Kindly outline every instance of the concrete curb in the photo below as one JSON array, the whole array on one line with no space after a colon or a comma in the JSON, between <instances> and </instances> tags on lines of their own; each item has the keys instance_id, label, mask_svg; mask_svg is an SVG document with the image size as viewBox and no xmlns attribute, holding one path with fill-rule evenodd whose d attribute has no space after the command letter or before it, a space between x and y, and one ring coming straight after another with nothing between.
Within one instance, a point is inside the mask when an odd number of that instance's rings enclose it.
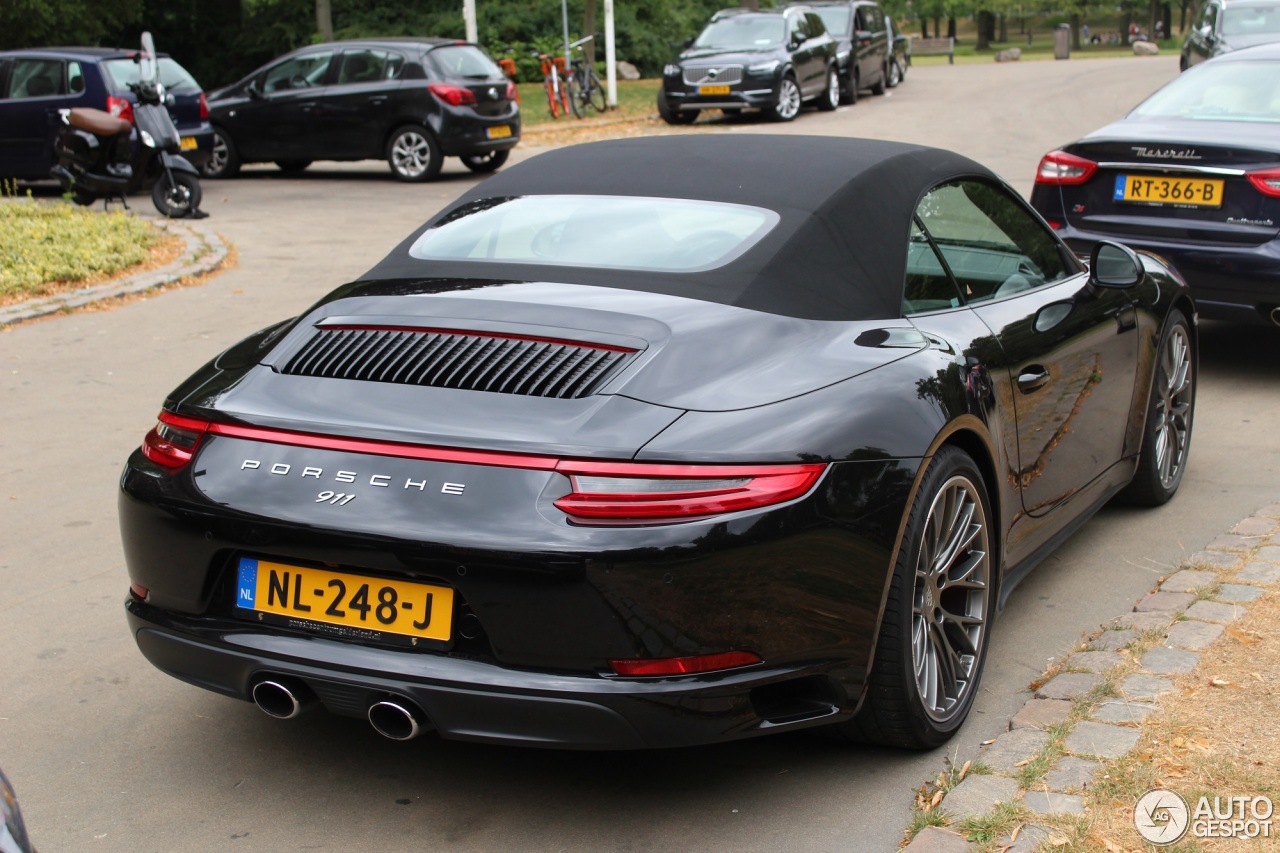
<instances>
[{"instance_id":1,"label":"concrete curb","mask_svg":"<svg viewBox=\"0 0 1280 853\"><path fill-rule=\"evenodd\" d=\"M1163 580L1158 590L1138 601L1133 610L1109 622L1088 641L1088 650L1064 656L1060 672L1039 687L1008 724L1008 731L986 744L977 759L995 771L990 775L970 775L948 792L938 807L955 822L988 815L1002 802L1017 801L1039 814L1085 814L1089 807L1088 790L1103 761L1121 757L1132 751L1140 736L1135 724L1160 709L1160 696L1174 688L1170 677L1193 671L1202 651L1224 633L1224 625L1243 616L1251 602L1280 580L1280 503L1264 507L1184 562L1185 566L1211 565L1217 572L1183 568ZM1085 696L1109 672L1130 660L1115 652L1155 630L1162 638L1140 657L1137 670L1118 683L1121 696L1096 703L1088 720L1076 723L1065 736L1063 753L1032 790L1023 790L1013 776L1041 752L1047 729L1066 720L1074 699ZM984 847L947 828L927 827L904 848L905 853L973 852ZM1050 828L1029 822L1016 840L999 840L996 847L1011 853L1030 853L1051 836ZM1217 587L1211 598L1201 596Z\"/></svg>"},{"instance_id":2,"label":"concrete curb","mask_svg":"<svg viewBox=\"0 0 1280 853\"><path fill-rule=\"evenodd\" d=\"M123 276L96 285L0 307L0 328L10 324L64 312L106 299L140 293L192 276L212 272L223 264L229 254L229 246L211 227L196 221L153 219L154 227L184 238L185 245L179 259L161 267Z\"/></svg>"}]
</instances>

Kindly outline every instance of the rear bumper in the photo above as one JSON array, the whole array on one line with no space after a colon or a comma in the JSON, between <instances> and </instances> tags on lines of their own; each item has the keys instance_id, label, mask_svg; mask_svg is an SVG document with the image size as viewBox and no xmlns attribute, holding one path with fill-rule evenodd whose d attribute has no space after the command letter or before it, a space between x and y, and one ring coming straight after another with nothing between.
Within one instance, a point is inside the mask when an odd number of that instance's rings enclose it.
<instances>
[{"instance_id":1,"label":"rear bumper","mask_svg":"<svg viewBox=\"0 0 1280 853\"><path fill-rule=\"evenodd\" d=\"M131 598L126 604L129 624L140 650L153 665L169 675L224 695L249 701L253 686L264 679L287 679L303 685L330 713L363 718L371 705L392 695L416 704L440 736L454 740L552 748L621 749L684 746L738 739L781 730L836 722L849 717L855 709L843 694L830 664L784 667L754 667L749 670L665 679L619 679L519 671L487 663L350 645L326 640L274 636L242 630L179 629L160 611Z\"/></svg>"},{"instance_id":2,"label":"rear bumper","mask_svg":"<svg viewBox=\"0 0 1280 853\"><path fill-rule=\"evenodd\" d=\"M1258 245L1242 245L1195 243L1173 243L1139 237L1085 231L1066 225L1057 232L1077 254L1087 255L1095 243L1102 240L1119 241L1134 249L1158 255L1182 275L1191 288L1199 314L1204 318L1235 322L1273 324L1272 312L1280 307L1280 239Z\"/></svg>"}]
</instances>

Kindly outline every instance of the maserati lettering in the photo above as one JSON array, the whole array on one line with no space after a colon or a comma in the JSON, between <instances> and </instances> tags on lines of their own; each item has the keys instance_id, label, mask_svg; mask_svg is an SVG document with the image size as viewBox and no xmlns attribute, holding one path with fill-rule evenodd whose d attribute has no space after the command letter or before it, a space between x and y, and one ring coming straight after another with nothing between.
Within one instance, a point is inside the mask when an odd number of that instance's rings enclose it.
<instances>
[{"instance_id":1,"label":"maserati lettering","mask_svg":"<svg viewBox=\"0 0 1280 853\"><path fill-rule=\"evenodd\" d=\"M1168 149L1150 148L1143 146L1134 146L1133 150L1137 156L1145 158L1158 159L1199 160L1203 158L1193 149Z\"/></svg>"},{"instance_id":2,"label":"maserati lettering","mask_svg":"<svg viewBox=\"0 0 1280 853\"><path fill-rule=\"evenodd\" d=\"M297 470L297 466L287 463L274 463L264 469L262 460L244 459L239 470L264 470L271 475L280 476L294 475L303 478L325 479L325 470L319 467L307 466ZM366 478L358 472L337 469L330 478L337 482L353 484L363 482L370 486L382 488L393 488L392 475L378 474L371 475ZM440 493L455 496L464 494L466 484L446 482L441 484ZM402 489L407 490L426 491L429 484L427 480L417 480L406 476Z\"/></svg>"}]
</instances>

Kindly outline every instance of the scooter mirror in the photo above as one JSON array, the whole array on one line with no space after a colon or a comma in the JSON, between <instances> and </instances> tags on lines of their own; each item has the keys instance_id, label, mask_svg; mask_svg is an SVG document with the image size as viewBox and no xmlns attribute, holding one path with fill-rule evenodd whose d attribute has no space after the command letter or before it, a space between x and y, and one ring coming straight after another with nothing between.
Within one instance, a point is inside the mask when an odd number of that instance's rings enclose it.
<instances>
[{"instance_id":1,"label":"scooter mirror","mask_svg":"<svg viewBox=\"0 0 1280 853\"><path fill-rule=\"evenodd\" d=\"M157 77L156 72L155 51L154 42L150 32L143 32L141 38L143 51L140 64L139 76L141 82L146 83L153 82Z\"/></svg>"}]
</instances>

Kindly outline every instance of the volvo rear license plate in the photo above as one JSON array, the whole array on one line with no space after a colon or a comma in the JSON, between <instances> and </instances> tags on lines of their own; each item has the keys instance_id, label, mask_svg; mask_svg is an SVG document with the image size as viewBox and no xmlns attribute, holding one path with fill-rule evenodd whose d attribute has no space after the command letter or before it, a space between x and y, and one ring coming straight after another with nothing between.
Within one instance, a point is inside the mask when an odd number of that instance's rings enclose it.
<instances>
[{"instance_id":1,"label":"volvo rear license plate","mask_svg":"<svg viewBox=\"0 0 1280 853\"><path fill-rule=\"evenodd\" d=\"M703 96L710 95L726 95L730 93L732 87L725 85L706 85L698 87L698 94Z\"/></svg>"},{"instance_id":2,"label":"volvo rear license plate","mask_svg":"<svg viewBox=\"0 0 1280 853\"><path fill-rule=\"evenodd\" d=\"M507 138L511 136L512 132L509 126L503 125L501 126L495 126L487 128L487 138L492 139Z\"/></svg>"},{"instance_id":3,"label":"volvo rear license plate","mask_svg":"<svg viewBox=\"0 0 1280 853\"><path fill-rule=\"evenodd\" d=\"M1221 207L1224 181L1219 179L1181 178L1131 175L1117 175L1113 200L1127 202L1182 205L1198 207Z\"/></svg>"},{"instance_id":4,"label":"volvo rear license plate","mask_svg":"<svg viewBox=\"0 0 1280 853\"><path fill-rule=\"evenodd\" d=\"M249 558L239 560L235 605L240 609L290 618L290 625L348 639L379 639L383 632L410 638L443 641L450 640L454 590L447 587L369 577L321 569L284 564Z\"/></svg>"},{"instance_id":5,"label":"volvo rear license plate","mask_svg":"<svg viewBox=\"0 0 1280 853\"><path fill-rule=\"evenodd\" d=\"M190 150L194 150L198 147L197 140L193 137L180 137L180 149L184 151Z\"/></svg>"}]
</instances>

